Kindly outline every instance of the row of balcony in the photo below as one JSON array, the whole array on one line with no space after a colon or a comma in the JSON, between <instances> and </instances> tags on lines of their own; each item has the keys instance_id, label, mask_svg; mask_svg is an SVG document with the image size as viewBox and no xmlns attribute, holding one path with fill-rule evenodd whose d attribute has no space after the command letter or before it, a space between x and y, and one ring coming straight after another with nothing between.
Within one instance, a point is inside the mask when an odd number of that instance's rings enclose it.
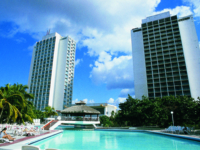
<instances>
[{"instance_id":1,"label":"row of balcony","mask_svg":"<svg viewBox=\"0 0 200 150\"><path fill-rule=\"evenodd\" d=\"M152 50L154 51L145 51L145 58L155 57L158 56L156 57L167 55L167 56L172 55L174 56L175 53L175 56L179 56L183 55L183 51L184 50L180 49L178 50L174 51L176 50L171 51L167 50L169 51L156 50L158 51Z\"/></svg>"},{"instance_id":2,"label":"row of balcony","mask_svg":"<svg viewBox=\"0 0 200 150\"><path fill-rule=\"evenodd\" d=\"M177 19L175 20L170 20L162 21L162 20L158 22L157 20L152 22L148 22L147 24L142 24L142 28L145 29L147 29L147 26L149 30L150 29L160 27L172 25L177 24L178 25Z\"/></svg>"},{"instance_id":3,"label":"row of balcony","mask_svg":"<svg viewBox=\"0 0 200 150\"><path fill-rule=\"evenodd\" d=\"M164 50L169 50L169 48L182 48L182 43L180 43L182 42L178 43L175 45L174 43L170 44L166 44L160 45L162 44L156 45L155 45L150 46L150 45L144 47L145 52L147 50L157 49L161 49L162 48Z\"/></svg>"},{"instance_id":4,"label":"row of balcony","mask_svg":"<svg viewBox=\"0 0 200 150\"><path fill-rule=\"evenodd\" d=\"M176 28L172 30L173 29L167 28L169 29L163 29L157 30L159 29L152 31L154 30L150 31L146 31L144 32L143 30L143 36L147 36L147 34L150 38L152 35L156 35L154 36L159 35L161 36L164 35L168 34L166 35L170 34L174 34L179 32L179 29Z\"/></svg>"},{"instance_id":5,"label":"row of balcony","mask_svg":"<svg viewBox=\"0 0 200 150\"><path fill-rule=\"evenodd\" d=\"M150 71L147 71L147 75L154 75L152 76L157 75L164 73L166 74L169 73L174 73L184 71L185 73L186 69L172 69L174 70L170 69L172 70L158 71L152 71L154 72Z\"/></svg>"},{"instance_id":6,"label":"row of balcony","mask_svg":"<svg viewBox=\"0 0 200 150\"><path fill-rule=\"evenodd\" d=\"M158 57L159 58L148 59L144 60L146 61L146 65L147 67L150 66L158 65L162 64L162 65L166 64L170 64L174 63L183 62L184 60L184 58L182 57L176 57L169 59L171 58L164 58L166 57L162 58ZM176 58L178 59L175 59Z\"/></svg>"},{"instance_id":7,"label":"row of balcony","mask_svg":"<svg viewBox=\"0 0 200 150\"><path fill-rule=\"evenodd\" d=\"M182 40L177 40L175 43L175 40L170 40L173 42L170 42L166 40L163 42L162 41L162 46L168 46L178 44L182 44L181 41ZM145 42L144 44L144 48L147 48L150 46L150 47L153 46L158 45L156 46L161 46L161 41L156 42L158 41L154 42L149 42L151 43ZM146 47L146 46L147 46L148 47Z\"/></svg>"},{"instance_id":8,"label":"row of balcony","mask_svg":"<svg viewBox=\"0 0 200 150\"><path fill-rule=\"evenodd\" d=\"M149 83L148 86L148 88L160 88L175 87L184 86L189 87L189 82L187 81L181 81L183 82L177 81L179 82L175 81L177 82L168 82L160 83L156 83L152 84L154 83Z\"/></svg>"},{"instance_id":9,"label":"row of balcony","mask_svg":"<svg viewBox=\"0 0 200 150\"><path fill-rule=\"evenodd\" d=\"M174 73L172 74L168 74L164 75L166 74L160 75L153 75L155 76L149 75L147 76L147 80L152 79L158 79L170 77L176 77L187 76L187 73L183 73L179 74L180 73Z\"/></svg>"},{"instance_id":10,"label":"row of balcony","mask_svg":"<svg viewBox=\"0 0 200 150\"><path fill-rule=\"evenodd\" d=\"M155 66L147 64L146 67L147 65L146 70L149 71L161 69L164 69L178 67L185 66L185 62L173 63L173 62L169 64L166 63L166 65L161 67L159 67L155 65Z\"/></svg>"},{"instance_id":11,"label":"row of balcony","mask_svg":"<svg viewBox=\"0 0 200 150\"><path fill-rule=\"evenodd\" d=\"M180 78L182 79L178 78L180 79L159 79L161 80L157 79L153 80L148 80L147 82L148 84L152 83L152 84L156 83L169 82L182 81L186 81L189 79L187 78Z\"/></svg>"},{"instance_id":12,"label":"row of balcony","mask_svg":"<svg viewBox=\"0 0 200 150\"><path fill-rule=\"evenodd\" d=\"M159 59L157 63L157 61L153 62L152 63L152 64L147 62L146 65L147 69L148 67L152 67L156 68L156 66L162 65L166 66L164 68L160 68L160 69L164 69L168 68L177 67L185 66L185 64L183 60L178 61L180 60L172 60L170 61L166 59L166 60L161 59L160 61ZM164 61L161 61L162 60Z\"/></svg>"},{"instance_id":13,"label":"row of balcony","mask_svg":"<svg viewBox=\"0 0 200 150\"><path fill-rule=\"evenodd\" d=\"M168 92L180 92L181 91L186 92L191 90L188 88L186 89L180 89L166 90L153 90L155 91L148 90L148 93L155 93Z\"/></svg>"},{"instance_id":14,"label":"row of balcony","mask_svg":"<svg viewBox=\"0 0 200 150\"><path fill-rule=\"evenodd\" d=\"M153 93L149 93L149 98L151 99L152 98L161 97L173 95L174 96L187 96L191 97L190 91L186 91L182 92L173 92L165 93L167 92L159 93L155 93L155 96Z\"/></svg>"},{"instance_id":15,"label":"row of balcony","mask_svg":"<svg viewBox=\"0 0 200 150\"><path fill-rule=\"evenodd\" d=\"M178 63L183 62L186 60L184 58L170 57L172 58L168 57L163 57L165 58L159 58L155 59L154 57L154 59L150 59L146 60L146 65L147 67L150 66L158 65L157 61L160 61L161 64L161 61L166 61L166 64L170 64L168 63L171 62L171 64L176 62L176 63L180 62ZM175 59L176 58L178 59Z\"/></svg>"},{"instance_id":16,"label":"row of balcony","mask_svg":"<svg viewBox=\"0 0 200 150\"><path fill-rule=\"evenodd\" d=\"M181 38L179 37L180 38L176 38L164 39L162 40L159 38L154 39L150 41L148 40L143 40L144 44L145 45L146 44L150 44L148 43L153 44L155 44L153 43L157 44L161 43L159 44L164 43L168 43L173 41L176 42L181 42Z\"/></svg>"},{"instance_id":17,"label":"row of balcony","mask_svg":"<svg viewBox=\"0 0 200 150\"><path fill-rule=\"evenodd\" d=\"M149 39L149 41L155 41L155 39L159 38L161 40L175 38L179 38L180 37L180 33L174 33L176 34L166 35L161 36L159 35L147 36L143 36L144 41L145 39ZM151 38L152 38L152 39L151 40Z\"/></svg>"}]
</instances>

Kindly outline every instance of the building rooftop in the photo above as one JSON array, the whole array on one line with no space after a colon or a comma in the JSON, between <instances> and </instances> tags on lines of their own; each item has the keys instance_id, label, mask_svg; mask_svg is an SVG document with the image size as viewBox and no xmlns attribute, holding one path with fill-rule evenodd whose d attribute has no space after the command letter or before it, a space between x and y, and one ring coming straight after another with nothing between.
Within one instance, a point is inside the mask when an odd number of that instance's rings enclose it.
<instances>
[{"instance_id":1,"label":"building rooftop","mask_svg":"<svg viewBox=\"0 0 200 150\"><path fill-rule=\"evenodd\" d=\"M170 12L169 11L167 12L161 13L156 15L150 16L142 20L142 24L145 23L157 20L165 18L170 17Z\"/></svg>"},{"instance_id":2,"label":"building rooftop","mask_svg":"<svg viewBox=\"0 0 200 150\"><path fill-rule=\"evenodd\" d=\"M100 114L100 113L99 111L88 106L85 106L86 103L84 101L80 101L76 103L76 105L69 107L61 111L61 113L68 114Z\"/></svg>"}]
</instances>

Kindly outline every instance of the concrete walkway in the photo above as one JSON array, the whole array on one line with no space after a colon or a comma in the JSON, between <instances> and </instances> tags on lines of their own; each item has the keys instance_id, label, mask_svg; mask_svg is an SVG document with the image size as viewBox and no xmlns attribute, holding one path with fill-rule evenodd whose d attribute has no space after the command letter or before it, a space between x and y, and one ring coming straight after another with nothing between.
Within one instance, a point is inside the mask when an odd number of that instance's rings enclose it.
<instances>
[{"instance_id":1,"label":"concrete walkway","mask_svg":"<svg viewBox=\"0 0 200 150\"><path fill-rule=\"evenodd\" d=\"M24 136L17 137L17 136L13 138L17 138L16 139L14 142L10 143L4 143L0 144L0 150L21 150L21 147L24 145L28 145L28 144L33 142L36 141L52 136L63 132L62 130L56 130L52 131L45 131L39 135L26 137ZM7 133L9 133L8 131Z\"/></svg>"}]
</instances>

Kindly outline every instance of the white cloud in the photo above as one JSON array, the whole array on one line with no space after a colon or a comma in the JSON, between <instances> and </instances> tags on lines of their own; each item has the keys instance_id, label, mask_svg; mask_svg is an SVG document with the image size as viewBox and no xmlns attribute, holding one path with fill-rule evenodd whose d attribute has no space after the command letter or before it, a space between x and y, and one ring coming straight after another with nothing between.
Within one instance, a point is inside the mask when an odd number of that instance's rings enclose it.
<instances>
[{"instance_id":1,"label":"white cloud","mask_svg":"<svg viewBox=\"0 0 200 150\"><path fill-rule=\"evenodd\" d=\"M23 51L28 51L29 55L32 56L33 49L35 44L28 46L28 48Z\"/></svg>"},{"instance_id":2,"label":"white cloud","mask_svg":"<svg viewBox=\"0 0 200 150\"><path fill-rule=\"evenodd\" d=\"M87 46L89 50L88 52L91 56L94 55L98 55L102 51L111 51L112 53L121 51L122 52L131 53L130 44L130 29L135 26L139 26L141 22L141 19L150 14L152 14L156 7L160 2L160 0L146 0L145 3L141 1L135 0L130 1L118 0L102 0L74 1L69 0L57 2L58 1L31 1L21 0L20 4L16 1L8 1L0 2L0 11L1 15L0 17L0 21L8 21L13 22L16 26L16 30L9 35L13 35L18 32L27 33L38 39L41 39L41 36L44 35L47 29L51 29L52 32L57 32L63 35L69 35L77 41L81 42L83 46Z\"/></svg>"},{"instance_id":3,"label":"white cloud","mask_svg":"<svg viewBox=\"0 0 200 150\"><path fill-rule=\"evenodd\" d=\"M0 22L11 22L15 25L12 30L7 33L7 38L13 37L18 33L27 33L36 39L40 40L43 35L45 35L47 29L51 29L52 32L57 32L64 36L69 35L77 42L77 47L88 47L88 55L98 57L94 64L89 64L92 69L90 76L93 82L97 84L106 84L108 89L113 89L118 88L131 90L133 87L133 69L132 64L130 30L141 25L141 19L160 12L156 12L155 9L161 1L159 0L147 0L143 1L135 0L98 0L76 1L67 0L58 2L56 1L34 1L20 0L20 6L18 1L5 0L7 1L0 1ZM173 15L177 14L180 16L191 14L193 10L196 16L200 16L199 0L185 0L191 4L194 8L192 11L189 6L178 6L173 9L165 9L161 11L170 11ZM75 65L79 65L82 59L77 59ZM120 51L124 56L118 56ZM121 91L120 95L123 95L124 91Z\"/></svg>"},{"instance_id":4,"label":"white cloud","mask_svg":"<svg viewBox=\"0 0 200 150\"><path fill-rule=\"evenodd\" d=\"M200 17L200 0L182 0L185 2L189 4L189 6L193 8L194 16L196 17Z\"/></svg>"},{"instance_id":5,"label":"white cloud","mask_svg":"<svg viewBox=\"0 0 200 150\"><path fill-rule=\"evenodd\" d=\"M89 67L93 67L92 63L91 65L90 63Z\"/></svg>"},{"instance_id":6,"label":"white cloud","mask_svg":"<svg viewBox=\"0 0 200 150\"><path fill-rule=\"evenodd\" d=\"M179 17L188 16L186 15L191 15L192 13L191 8L187 6L177 6L176 8L172 9L167 8L161 11L155 12L153 13L155 14L159 14L160 13L169 11L171 15L177 15Z\"/></svg>"},{"instance_id":7,"label":"white cloud","mask_svg":"<svg viewBox=\"0 0 200 150\"><path fill-rule=\"evenodd\" d=\"M14 40L18 42L19 43L23 43L21 42L25 43L26 41L26 39L21 37L21 38L16 39Z\"/></svg>"},{"instance_id":8,"label":"white cloud","mask_svg":"<svg viewBox=\"0 0 200 150\"><path fill-rule=\"evenodd\" d=\"M82 59L78 59L76 60L75 61L75 67L80 64L80 62L84 61Z\"/></svg>"},{"instance_id":9,"label":"white cloud","mask_svg":"<svg viewBox=\"0 0 200 150\"><path fill-rule=\"evenodd\" d=\"M132 60L132 56L126 56L114 57L111 61L111 55L105 52L101 52L99 58L96 62L95 60L95 65L92 70L90 74L90 76L93 82L97 84L102 84L102 83L106 84L108 89L125 88L133 88L133 73Z\"/></svg>"},{"instance_id":10,"label":"white cloud","mask_svg":"<svg viewBox=\"0 0 200 150\"><path fill-rule=\"evenodd\" d=\"M74 104L80 100L76 99L74 100L72 100L72 104Z\"/></svg>"},{"instance_id":11,"label":"white cloud","mask_svg":"<svg viewBox=\"0 0 200 150\"><path fill-rule=\"evenodd\" d=\"M111 98L106 102L109 103L112 105L118 106L120 103L124 103L126 100L127 99L123 97L119 97L115 100L112 98Z\"/></svg>"},{"instance_id":12,"label":"white cloud","mask_svg":"<svg viewBox=\"0 0 200 150\"><path fill-rule=\"evenodd\" d=\"M83 99L84 102L87 103L88 99Z\"/></svg>"},{"instance_id":13,"label":"white cloud","mask_svg":"<svg viewBox=\"0 0 200 150\"><path fill-rule=\"evenodd\" d=\"M126 98L122 97L118 97L116 101L119 105L119 103L124 103L126 100Z\"/></svg>"},{"instance_id":14,"label":"white cloud","mask_svg":"<svg viewBox=\"0 0 200 150\"><path fill-rule=\"evenodd\" d=\"M111 98L106 102L109 103L114 103L114 99L112 98Z\"/></svg>"},{"instance_id":15,"label":"white cloud","mask_svg":"<svg viewBox=\"0 0 200 150\"><path fill-rule=\"evenodd\" d=\"M16 27L12 27L12 29L7 31L8 30L4 30L0 29L0 36L4 37L5 38L13 38L15 34L19 32L19 29Z\"/></svg>"},{"instance_id":16,"label":"white cloud","mask_svg":"<svg viewBox=\"0 0 200 150\"><path fill-rule=\"evenodd\" d=\"M89 100L86 98L81 101L84 101L86 103L95 103L95 101L93 100ZM72 101L72 104L76 104L75 103L81 100L76 99Z\"/></svg>"},{"instance_id":17,"label":"white cloud","mask_svg":"<svg viewBox=\"0 0 200 150\"><path fill-rule=\"evenodd\" d=\"M132 89L122 89L120 92L119 97L127 97L128 95L128 94L132 96L134 96L135 92L134 94L134 88L130 88Z\"/></svg>"},{"instance_id":18,"label":"white cloud","mask_svg":"<svg viewBox=\"0 0 200 150\"><path fill-rule=\"evenodd\" d=\"M89 100L89 103L95 103L95 101L93 100Z\"/></svg>"}]
</instances>

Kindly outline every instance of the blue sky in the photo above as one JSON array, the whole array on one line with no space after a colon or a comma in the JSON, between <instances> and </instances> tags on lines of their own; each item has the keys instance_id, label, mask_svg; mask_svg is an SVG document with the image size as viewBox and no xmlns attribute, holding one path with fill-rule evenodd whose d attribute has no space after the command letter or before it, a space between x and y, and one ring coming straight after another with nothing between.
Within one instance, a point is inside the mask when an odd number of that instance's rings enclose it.
<instances>
[{"instance_id":1,"label":"blue sky","mask_svg":"<svg viewBox=\"0 0 200 150\"><path fill-rule=\"evenodd\" d=\"M0 87L8 83L12 84L17 83L27 84L29 74L33 45L45 35L47 29L51 29L51 32L57 32L63 36L70 36L77 41L75 74L74 81L73 101L84 100L89 103L93 102L98 103L108 102L115 105L124 101L128 94L134 96L134 90L131 43L130 30L135 27L140 27L141 19L161 12L168 11L174 15L185 16L193 13L198 37L200 41L200 0L147 0L143 1L133 0L90 0L86 1L80 0L73 1L69 0L61 1L49 0L40 1L42 0L7 0L5 1L0 1L0 42L1 46L0 55L0 66L1 70L0 81Z\"/></svg>"}]
</instances>

